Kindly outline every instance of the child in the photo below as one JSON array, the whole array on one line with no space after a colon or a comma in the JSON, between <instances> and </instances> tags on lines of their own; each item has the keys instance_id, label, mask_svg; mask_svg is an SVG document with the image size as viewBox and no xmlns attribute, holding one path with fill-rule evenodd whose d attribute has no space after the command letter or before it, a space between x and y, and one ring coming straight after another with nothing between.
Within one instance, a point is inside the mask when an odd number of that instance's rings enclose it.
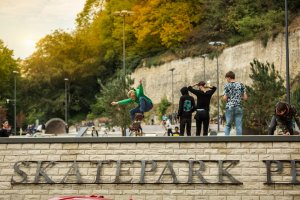
<instances>
[{"instance_id":1,"label":"child","mask_svg":"<svg viewBox=\"0 0 300 200\"><path fill-rule=\"evenodd\" d=\"M179 133L179 129L177 125L175 128L174 134L173 132L173 136L180 136L182 134Z\"/></svg>"},{"instance_id":2,"label":"child","mask_svg":"<svg viewBox=\"0 0 300 200\"><path fill-rule=\"evenodd\" d=\"M182 96L180 97L178 114L177 116L180 120L180 135L183 136L184 136L185 126L186 128L187 136L191 136L191 130L192 114L195 109L195 102L193 97L189 95L187 87L183 87L181 90L181 92Z\"/></svg>"},{"instance_id":3,"label":"child","mask_svg":"<svg viewBox=\"0 0 300 200\"><path fill-rule=\"evenodd\" d=\"M168 136L172 136L172 127L170 119L167 119L166 123L166 127Z\"/></svg>"},{"instance_id":4,"label":"child","mask_svg":"<svg viewBox=\"0 0 300 200\"><path fill-rule=\"evenodd\" d=\"M93 137L94 135L95 134L98 138L98 135L99 137L98 132L95 128L95 126L92 126L92 132L91 133Z\"/></svg>"},{"instance_id":5,"label":"child","mask_svg":"<svg viewBox=\"0 0 300 200\"><path fill-rule=\"evenodd\" d=\"M151 110L153 106L151 99L144 95L142 83L142 80L140 80L140 84L137 88L136 90L130 90L128 93L128 99L126 99L116 102L112 102L111 105L124 105L133 102L137 103L138 105L137 107L131 110L130 111L130 117L133 122L135 118L135 115L138 113L144 114L144 112L147 112Z\"/></svg>"}]
</instances>

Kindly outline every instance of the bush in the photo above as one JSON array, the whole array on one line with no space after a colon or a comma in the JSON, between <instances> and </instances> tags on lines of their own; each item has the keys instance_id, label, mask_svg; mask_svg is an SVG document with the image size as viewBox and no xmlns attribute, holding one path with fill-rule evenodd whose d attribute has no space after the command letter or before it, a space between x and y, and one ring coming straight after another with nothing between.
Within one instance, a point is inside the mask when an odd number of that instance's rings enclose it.
<instances>
[{"instance_id":1,"label":"bush","mask_svg":"<svg viewBox=\"0 0 300 200\"><path fill-rule=\"evenodd\" d=\"M167 99L167 97L163 97L161 100L161 101L158 106L158 112L159 118L160 120L165 113L166 115L166 112L168 108L171 104Z\"/></svg>"}]
</instances>

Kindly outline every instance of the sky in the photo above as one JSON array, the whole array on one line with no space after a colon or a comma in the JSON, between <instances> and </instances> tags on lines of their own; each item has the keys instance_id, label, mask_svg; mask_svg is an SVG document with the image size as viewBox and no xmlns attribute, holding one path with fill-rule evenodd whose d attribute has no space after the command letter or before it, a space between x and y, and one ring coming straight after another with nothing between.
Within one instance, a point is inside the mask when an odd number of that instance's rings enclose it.
<instances>
[{"instance_id":1,"label":"sky","mask_svg":"<svg viewBox=\"0 0 300 200\"><path fill-rule=\"evenodd\" d=\"M37 41L53 31L59 29L69 32L75 29L75 20L78 13L82 11L86 0L0 0L0 38L8 48L14 51L14 58L19 58L23 59L31 55L35 49L35 44Z\"/></svg>"}]
</instances>

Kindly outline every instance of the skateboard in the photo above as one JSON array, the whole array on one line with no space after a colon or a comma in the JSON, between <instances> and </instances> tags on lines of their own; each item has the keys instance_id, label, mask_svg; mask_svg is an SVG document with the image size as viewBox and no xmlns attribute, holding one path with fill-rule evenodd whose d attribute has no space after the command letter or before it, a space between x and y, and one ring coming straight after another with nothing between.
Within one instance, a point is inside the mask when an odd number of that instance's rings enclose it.
<instances>
[{"instance_id":1,"label":"skateboard","mask_svg":"<svg viewBox=\"0 0 300 200\"><path fill-rule=\"evenodd\" d=\"M143 114L139 113L138 112L135 116L135 118L133 122L131 124L129 128L130 132L131 137L132 135L139 136L143 136L143 134L141 124L143 118Z\"/></svg>"}]
</instances>

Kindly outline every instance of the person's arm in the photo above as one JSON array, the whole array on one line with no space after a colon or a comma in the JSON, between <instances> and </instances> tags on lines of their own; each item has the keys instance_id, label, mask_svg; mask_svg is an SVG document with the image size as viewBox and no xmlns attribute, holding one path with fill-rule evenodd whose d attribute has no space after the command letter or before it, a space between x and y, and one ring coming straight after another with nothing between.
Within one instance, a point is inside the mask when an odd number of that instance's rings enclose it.
<instances>
[{"instance_id":1,"label":"person's arm","mask_svg":"<svg viewBox=\"0 0 300 200\"><path fill-rule=\"evenodd\" d=\"M188 87L188 91L189 91L197 96L198 95L200 94L200 90L197 90L193 88L195 85L191 86Z\"/></svg>"},{"instance_id":2,"label":"person's arm","mask_svg":"<svg viewBox=\"0 0 300 200\"><path fill-rule=\"evenodd\" d=\"M243 100L247 100L248 98L248 96L246 92L245 91L242 97Z\"/></svg>"},{"instance_id":3,"label":"person's arm","mask_svg":"<svg viewBox=\"0 0 300 200\"><path fill-rule=\"evenodd\" d=\"M206 93L206 94L213 95L217 88L214 86L210 87L208 87L209 89Z\"/></svg>"},{"instance_id":4,"label":"person's arm","mask_svg":"<svg viewBox=\"0 0 300 200\"><path fill-rule=\"evenodd\" d=\"M125 99L117 102L117 104L121 105L125 105L130 103L134 101L130 98L126 99Z\"/></svg>"},{"instance_id":5,"label":"person's arm","mask_svg":"<svg viewBox=\"0 0 300 200\"><path fill-rule=\"evenodd\" d=\"M295 114L294 118L297 125L300 130L300 113L296 111L296 110L294 107Z\"/></svg>"},{"instance_id":6,"label":"person's arm","mask_svg":"<svg viewBox=\"0 0 300 200\"><path fill-rule=\"evenodd\" d=\"M245 86L242 84L240 85L242 85L242 89L243 93L242 98L243 100L247 100L248 99L248 95L247 95Z\"/></svg>"},{"instance_id":7,"label":"person's arm","mask_svg":"<svg viewBox=\"0 0 300 200\"><path fill-rule=\"evenodd\" d=\"M182 114L183 107L182 103L183 105L182 98L180 98L179 105L179 107L177 117L180 117Z\"/></svg>"},{"instance_id":8,"label":"person's arm","mask_svg":"<svg viewBox=\"0 0 300 200\"><path fill-rule=\"evenodd\" d=\"M190 112L194 112L196 109L195 101L193 97L192 100L192 111Z\"/></svg>"},{"instance_id":9,"label":"person's arm","mask_svg":"<svg viewBox=\"0 0 300 200\"><path fill-rule=\"evenodd\" d=\"M223 94L223 99L224 101L228 101L228 96L224 95Z\"/></svg>"},{"instance_id":10,"label":"person's arm","mask_svg":"<svg viewBox=\"0 0 300 200\"><path fill-rule=\"evenodd\" d=\"M139 83L139 85L136 89L136 94L137 98L141 96L144 96L143 85L142 84L142 80L140 80Z\"/></svg>"},{"instance_id":11,"label":"person's arm","mask_svg":"<svg viewBox=\"0 0 300 200\"><path fill-rule=\"evenodd\" d=\"M130 98L127 99L125 99L117 102L113 102L110 104L114 106L119 104L120 105L125 105L130 103L134 101Z\"/></svg>"},{"instance_id":12,"label":"person's arm","mask_svg":"<svg viewBox=\"0 0 300 200\"><path fill-rule=\"evenodd\" d=\"M228 94L228 86L226 83L224 86L223 101L224 99L227 103L229 97Z\"/></svg>"}]
</instances>

